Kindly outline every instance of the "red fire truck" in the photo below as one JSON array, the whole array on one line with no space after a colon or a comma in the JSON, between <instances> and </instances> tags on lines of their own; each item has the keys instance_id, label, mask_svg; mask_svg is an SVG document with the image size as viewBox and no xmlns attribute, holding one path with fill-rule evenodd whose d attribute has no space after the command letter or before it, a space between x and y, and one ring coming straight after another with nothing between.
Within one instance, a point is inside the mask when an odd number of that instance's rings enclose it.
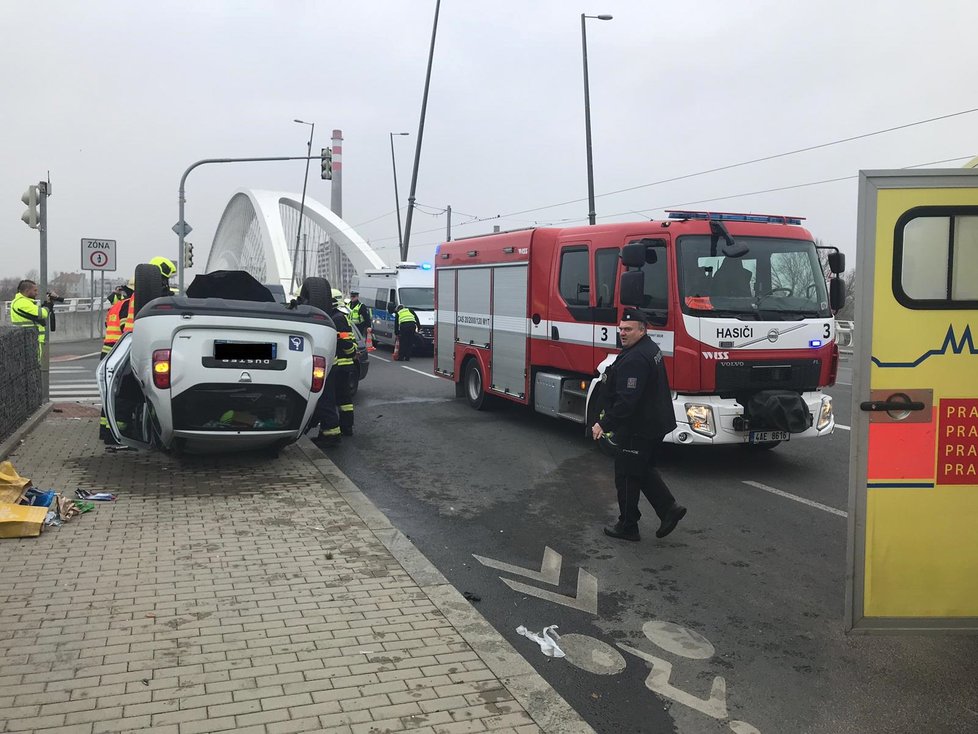
<instances>
[{"instance_id":1,"label":"red fire truck","mask_svg":"<svg viewBox=\"0 0 978 734\"><path fill-rule=\"evenodd\" d=\"M649 318L651 336L665 354L678 427L664 440L682 444L742 443L769 448L785 440L829 435L835 427L831 398L821 389L834 384L838 362L833 312L844 303L844 256L832 247L827 259L833 276L827 285L813 236L794 217L686 211L669 213L668 220L562 228L536 228L484 235L440 244L435 257L436 310L435 373L456 382L456 392L478 410L500 398L528 405L540 412L591 426L601 408L601 375L620 349L616 331L623 305L641 307Z\"/></svg>"}]
</instances>

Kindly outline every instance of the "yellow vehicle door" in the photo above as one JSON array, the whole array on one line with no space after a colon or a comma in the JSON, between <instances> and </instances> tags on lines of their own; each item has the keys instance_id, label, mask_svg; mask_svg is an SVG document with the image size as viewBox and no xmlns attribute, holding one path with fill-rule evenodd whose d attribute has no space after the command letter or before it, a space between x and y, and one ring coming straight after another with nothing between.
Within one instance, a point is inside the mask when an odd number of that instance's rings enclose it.
<instances>
[{"instance_id":1,"label":"yellow vehicle door","mask_svg":"<svg viewBox=\"0 0 978 734\"><path fill-rule=\"evenodd\" d=\"M850 488L846 626L849 630L978 630L978 171L948 170L912 171L861 171L859 195L856 310Z\"/></svg>"}]
</instances>

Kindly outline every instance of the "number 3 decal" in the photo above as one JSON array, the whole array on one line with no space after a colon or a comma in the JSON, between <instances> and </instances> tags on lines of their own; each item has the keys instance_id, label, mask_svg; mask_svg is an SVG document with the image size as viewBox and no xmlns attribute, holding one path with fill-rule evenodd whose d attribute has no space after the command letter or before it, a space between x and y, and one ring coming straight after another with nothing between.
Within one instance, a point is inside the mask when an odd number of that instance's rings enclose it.
<instances>
[{"instance_id":1,"label":"number 3 decal","mask_svg":"<svg viewBox=\"0 0 978 734\"><path fill-rule=\"evenodd\" d=\"M601 327L601 335L600 339L603 343L608 341L608 328L606 327Z\"/></svg>"},{"instance_id":2,"label":"number 3 decal","mask_svg":"<svg viewBox=\"0 0 978 734\"><path fill-rule=\"evenodd\" d=\"M828 322L824 324L824 329L823 338L829 338L831 334L831 326Z\"/></svg>"}]
</instances>

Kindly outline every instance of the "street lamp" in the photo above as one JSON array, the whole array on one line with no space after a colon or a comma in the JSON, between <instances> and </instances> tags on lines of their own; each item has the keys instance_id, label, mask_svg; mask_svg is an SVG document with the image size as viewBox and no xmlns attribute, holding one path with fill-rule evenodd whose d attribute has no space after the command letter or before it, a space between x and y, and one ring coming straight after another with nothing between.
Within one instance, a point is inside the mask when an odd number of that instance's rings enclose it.
<instances>
[{"instance_id":1,"label":"street lamp","mask_svg":"<svg viewBox=\"0 0 978 734\"><path fill-rule=\"evenodd\" d=\"M389 132L391 149L395 199L396 204L398 231L398 243L400 252L403 241L403 237L401 223L399 199L397 182L396 167L393 139L394 135L401 136L409 136L408 132L395 133Z\"/></svg>"},{"instance_id":2,"label":"street lamp","mask_svg":"<svg viewBox=\"0 0 978 734\"><path fill-rule=\"evenodd\" d=\"M596 221L592 152L589 91L586 31L586 19L610 20L614 17L608 14L588 15L581 13L581 26L583 57L584 91L585 122L586 130L586 145L587 167L589 214L588 215L590 225L594 225Z\"/></svg>"},{"instance_id":3,"label":"street lamp","mask_svg":"<svg viewBox=\"0 0 978 734\"><path fill-rule=\"evenodd\" d=\"M300 242L302 223L304 212L304 202L306 194L309 167L315 124L298 119L294 119L295 123L311 126L310 135L307 147L307 155L305 175L300 206L299 220L298 222L292 272L290 283L290 292L294 288ZM305 253L304 256L303 254L305 268Z\"/></svg>"}]
</instances>

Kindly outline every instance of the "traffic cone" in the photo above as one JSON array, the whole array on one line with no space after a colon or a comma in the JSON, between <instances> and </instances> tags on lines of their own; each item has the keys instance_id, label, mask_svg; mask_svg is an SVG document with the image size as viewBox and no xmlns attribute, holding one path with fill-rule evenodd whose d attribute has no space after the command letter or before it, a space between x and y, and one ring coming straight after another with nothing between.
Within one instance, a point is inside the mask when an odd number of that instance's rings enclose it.
<instances>
[{"instance_id":1,"label":"traffic cone","mask_svg":"<svg viewBox=\"0 0 978 734\"><path fill-rule=\"evenodd\" d=\"M365 342L367 351L370 352L376 351L376 347L373 342L372 333L372 328L368 328Z\"/></svg>"},{"instance_id":2,"label":"traffic cone","mask_svg":"<svg viewBox=\"0 0 978 734\"><path fill-rule=\"evenodd\" d=\"M399 361L399 354L400 344L399 337L395 337L395 341L394 344L392 357L394 361Z\"/></svg>"}]
</instances>

